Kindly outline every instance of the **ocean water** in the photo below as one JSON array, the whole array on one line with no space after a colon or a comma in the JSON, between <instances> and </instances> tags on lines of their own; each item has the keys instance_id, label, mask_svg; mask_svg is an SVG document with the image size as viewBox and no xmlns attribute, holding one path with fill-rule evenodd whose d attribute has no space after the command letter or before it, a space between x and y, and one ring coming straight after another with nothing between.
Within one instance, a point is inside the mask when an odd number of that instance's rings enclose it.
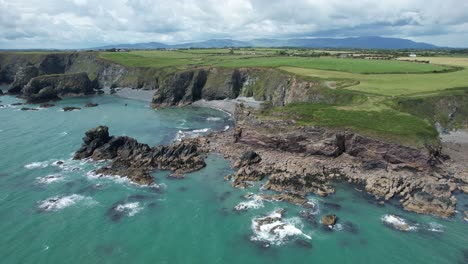
<instances>
[{"instance_id":1,"label":"ocean water","mask_svg":"<svg viewBox=\"0 0 468 264\"><path fill-rule=\"evenodd\" d=\"M207 168L190 174L183 180L171 180L167 178L168 172L160 171L153 172L159 187L142 187L117 178L97 178L90 172L101 165L93 162L71 161L71 155L79 147L85 131L98 125L108 125L112 135L128 135L151 145L170 142L182 135L192 135L207 129L220 130L232 125L227 115L215 110L190 107L179 109L152 110L147 103L107 95L59 101L56 107L35 111L20 111L21 106L10 106L22 100L9 96L0 96L0 144L0 263L393 263L468 263L468 224L460 213L450 220L402 211L398 205L390 204L380 206L365 194L343 183L336 183L338 191L335 195L325 198L309 196L316 208L307 212L309 220L300 217L300 207L284 203L263 201L255 196L251 199L243 198L246 193L260 193L261 182L246 191L233 188L222 177L232 172L228 162L218 155L210 155L207 159ZM256 229L253 219L270 215L280 207L287 210L276 233ZM396 214L412 228L410 232L397 231L381 220L388 214ZM335 213L339 218L338 225L331 231L312 221L315 216L317 222L326 213ZM99 107L70 112L59 111L64 106L82 106L89 101L99 103ZM468 199L459 194L459 211L468 210ZM238 204L248 210L238 211L234 209ZM65 161L62 165L55 164L57 160Z\"/></svg>"}]
</instances>

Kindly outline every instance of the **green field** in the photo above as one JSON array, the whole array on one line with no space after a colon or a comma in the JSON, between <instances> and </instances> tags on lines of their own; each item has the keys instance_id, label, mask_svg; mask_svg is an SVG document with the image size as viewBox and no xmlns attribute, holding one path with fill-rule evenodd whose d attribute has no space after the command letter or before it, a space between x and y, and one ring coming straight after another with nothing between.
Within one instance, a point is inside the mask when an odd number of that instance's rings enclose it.
<instances>
[{"instance_id":1,"label":"green field","mask_svg":"<svg viewBox=\"0 0 468 264\"><path fill-rule=\"evenodd\" d=\"M129 66L142 67L164 68L177 70L198 67L215 67L238 68L248 67L263 68L272 68L307 79L320 80L324 83L339 85L325 85L331 88L324 95L339 95L339 98L349 98L333 104L313 103L294 103L284 107L266 108L258 115L264 119L295 119L299 125L310 125L346 129L370 136L411 146L422 147L426 144L435 144L438 140L438 134L433 123L438 122L453 128L462 124L467 124L468 112L464 106L461 116L456 116L456 124L451 124L445 113L437 113L434 106L444 98L456 97L460 103L468 96L468 58L460 57L444 57L416 58L422 61L430 61L430 63L423 63L395 60L375 60L340 58L334 56L318 57L288 56L279 56L281 49L242 49L238 50L222 49L200 49L198 50L163 51L134 51L127 53L100 53L101 58ZM288 54L298 54L289 49ZM307 55L315 51L306 51Z\"/></svg>"},{"instance_id":2,"label":"green field","mask_svg":"<svg viewBox=\"0 0 468 264\"><path fill-rule=\"evenodd\" d=\"M334 57L296 57L272 55L274 51L258 50L259 51L239 50L233 51L233 54L229 54L229 50L225 49L217 50L213 49L205 50L162 51L142 51L120 52L106 52L100 53L100 57L123 65L135 67L152 67L156 68L171 67L183 68L211 66L236 68L245 67L261 67L276 68L288 66L304 69L311 69L328 70L355 73L363 73L367 74L372 73L378 74L391 73L413 73L417 74L422 73L441 72L453 70L451 66L417 63L392 60L341 59Z\"/></svg>"}]
</instances>

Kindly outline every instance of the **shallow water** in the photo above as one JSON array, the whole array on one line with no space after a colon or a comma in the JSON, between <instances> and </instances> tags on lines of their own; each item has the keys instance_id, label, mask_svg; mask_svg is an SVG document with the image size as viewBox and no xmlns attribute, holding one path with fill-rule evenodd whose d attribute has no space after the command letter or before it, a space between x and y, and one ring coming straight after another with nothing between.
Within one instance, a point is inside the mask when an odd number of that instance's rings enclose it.
<instances>
[{"instance_id":1,"label":"shallow water","mask_svg":"<svg viewBox=\"0 0 468 264\"><path fill-rule=\"evenodd\" d=\"M337 194L326 198L310 197L318 206L307 221L299 216L301 208L284 203L276 203L258 200L251 202L242 196L249 192L259 192L260 183L247 190L234 189L222 178L231 172L228 162L218 155L210 155L207 160L207 168L190 174L183 180L166 179L167 172L156 171L154 175L161 188L140 187L121 179L94 177L90 171L100 165L90 162L70 161L71 154L79 147L85 131L98 125L108 125L112 135L128 135L150 145L172 142L180 130L224 129L230 122L224 113L208 109L196 108L153 110L144 102L119 98L114 96L100 96L59 101L56 107L34 111L20 111L21 106L8 106L21 100L8 96L2 96L0 104L8 105L0 110L0 249L1 263L274 263L466 263L468 259L468 225L460 214L448 220L405 212L393 205L378 206L373 200L349 186L339 184ZM277 208L287 208L287 213L281 221L303 233L282 237L256 233L252 230L253 219L270 214ZM388 214L397 214L416 229L408 232L398 231L383 224L381 218ZM336 213L340 224L331 232L310 220L328 213ZM64 106L82 106L89 101L99 103L99 107L70 112L59 111ZM468 210L467 198L459 196L459 211ZM246 211L234 211L234 207L243 201L251 207ZM58 160L66 161L62 166L53 163Z\"/></svg>"}]
</instances>

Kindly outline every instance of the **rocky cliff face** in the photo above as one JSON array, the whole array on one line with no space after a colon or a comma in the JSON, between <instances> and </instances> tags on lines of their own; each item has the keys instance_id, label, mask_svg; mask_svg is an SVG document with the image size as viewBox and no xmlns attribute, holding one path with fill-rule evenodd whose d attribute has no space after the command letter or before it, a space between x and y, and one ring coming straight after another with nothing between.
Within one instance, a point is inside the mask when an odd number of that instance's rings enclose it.
<instances>
[{"instance_id":1,"label":"rocky cliff face","mask_svg":"<svg viewBox=\"0 0 468 264\"><path fill-rule=\"evenodd\" d=\"M13 83L10 93L19 93L31 78L42 75L79 73L86 72L91 80L96 82L96 87L126 87L138 89L155 90L152 106L158 107L186 105L198 100L232 99L241 96L253 97L260 101L266 100L271 101L273 105L280 106L294 102L317 102L332 103L342 99L338 95L330 93L324 82L318 81L306 81L273 69L257 68L208 68L177 71L164 69L127 67L97 58L97 54L93 53L24 54L6 53L0 53L0 83Z\"/></svg>"},{"instance_id":2,"label":"rocky cliff face","mask_svg":"<svg viewBox=\"0 0 468 264\"><path fill-rule=\"evenodd\" d=\"M20 67L15 76L14 81L10 86L8 93L13 94L19 94L23 88L23 87L27 85L31 79L36 77L39 75L39 71L37 67L32 65L28 66Z\"/></svg>"},{"instance_id":3,"label":"rocky cliff face","mask_svg":"<svg viewBox=\"0 0 468 264\"><path fill-rule=\"evenodd\" d=\"M30 102L42 102L60 99L65 97L82 96L94 93L94 83L90 81L86 73L80 73L76 74L46 75L32 78L28 83L21 91L21 96L28 100Z\"/></svg>"}]
</instances>

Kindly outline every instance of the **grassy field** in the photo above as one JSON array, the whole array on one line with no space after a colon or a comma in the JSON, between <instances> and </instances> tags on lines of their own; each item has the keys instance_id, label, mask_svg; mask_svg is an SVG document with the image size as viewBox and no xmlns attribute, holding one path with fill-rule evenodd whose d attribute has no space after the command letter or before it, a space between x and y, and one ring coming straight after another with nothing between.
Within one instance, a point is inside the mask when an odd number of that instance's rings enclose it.
<instances>
[{"instance_id":1,"label":"grassy field","mask_svg":"<svg viewBox=\"0 0 468 264\"><path fill-rule=\"evenodd\" d=\"M460 87L468 87L468 70L464 69L459 71L445 73L425 74L363 74L342 72L321 70L309 69L294 67L281 67L282 70L295 74L304 76L317 77L331 79L335 78L340 79L350 79L359 81L358 85L346 88L371 94L376 94L390 96L397 96L431 92Z\"/></svg>"},{"instance_id":2,"label":"grassy field","mask_svg":"<svg viewBox=\"0 0 468 264\"><path fill-rule=\"evenodd\" d=\"M438 133L430 123L412 115L399 112L391 109L371 110L360 110L357 108L342 108L338 106L322 104L300 103L296 103L281 107L275 108L263 114L263 118L279 118L292 120L296 120L299 125L312 125L329 127L334 128L345 128L363 134L403 144L421 147L428 143L432 143L436 142Z\"/></svg>"},{"instance_id":3,"label":"grassy field","mask_svg":"<svg viewBox=\"0 0 468 264\"><path fill-rule=\"evenodd\" d=\"M226 67L230 68L251 67L275 68L281 71L307 78L319 79L325 82L332 81L355 84L344 88L330 89L329 93L342 94L357 93L359 99L330 104L310 103L296 103L285 106L268 109L261 114L261 118L281 118L294 119L301 125L311 125L347 129L367 135L407 145L420 147L437 142L438 134L433 124L435 119L431 115L438 114L426 110L442 96L466 95L468 84L468 57L417 57L418 60L428 61L432 63L422 63L394 60L341 59L333 56L319 57L278 56L280 49L242 49L238 50L222 49L202 49L197 50L163 51L135 51L128 53L100 53L101 57L127 66L185 69L193 67ZM411 98L417 98L418 105L412 103ZM295 51L288 50L289 54Z\"/></svg>"},{"instance_id":4,"label":"grassy field","mask_svg":"<svg viewBox=\"0 0 468 264\"><path fill-rule=\"evenodd\" d=\"M289 67L295 67L303 69L315 69L354 73L373 73L377 74L392 73L416 73L414 74L452 70L451 67L447 66L431 64L424 64L392 60L339 59L334 57L323 57L319 58L311 57L295 57L271 55L274 52L266 50L235 50L232 55L228 49L209 49L205 50L158 51L105 52L100 53L100 57L123 65L135 67L153 67L157 68L170 67L176 67L180 69L194 67L211 66L236 68L243 67L266 67L270 68Z\"/></svg>"}]
</instances>

